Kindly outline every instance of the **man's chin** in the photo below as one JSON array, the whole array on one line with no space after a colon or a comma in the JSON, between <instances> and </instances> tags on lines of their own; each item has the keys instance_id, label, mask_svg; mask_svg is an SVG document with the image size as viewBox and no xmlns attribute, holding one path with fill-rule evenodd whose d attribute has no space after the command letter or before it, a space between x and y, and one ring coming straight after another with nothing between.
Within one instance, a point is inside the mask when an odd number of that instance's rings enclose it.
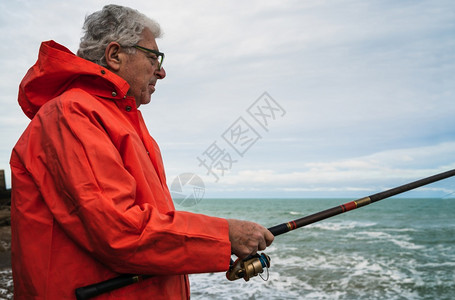
<instances>
[{"instance_id":1,"label":"man's chin","mask_svg":"<svg viewBox=\"0 0 455 300\"><path fill-rule=\"evenodd\" d=\"M142 99L141 103L139 104L144 105L145 105L150 103L152 99L151 100L151 95L150 97Z\"/></svg>"}]
</instances>

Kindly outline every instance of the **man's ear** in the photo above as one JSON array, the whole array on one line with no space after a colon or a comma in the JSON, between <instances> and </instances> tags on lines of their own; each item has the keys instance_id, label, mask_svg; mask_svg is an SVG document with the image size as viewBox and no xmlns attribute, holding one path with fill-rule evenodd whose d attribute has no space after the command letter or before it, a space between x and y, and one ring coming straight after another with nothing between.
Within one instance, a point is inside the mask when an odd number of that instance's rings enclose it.
<instances>
[{"instance_id":1,"label":"man's ear","mask_svg":"<svg viewBox=\"0 0 455 300\"><path fill-rule=\"evenodd\" d=\"M121 47L119 43L115 42L110 42L106 48L105 52L105 56L106 62L108 69L109 69L115 72L119 71L122 63L125 58L125 54L122 50L121 52Z\"/></svg>"}]
</instances>

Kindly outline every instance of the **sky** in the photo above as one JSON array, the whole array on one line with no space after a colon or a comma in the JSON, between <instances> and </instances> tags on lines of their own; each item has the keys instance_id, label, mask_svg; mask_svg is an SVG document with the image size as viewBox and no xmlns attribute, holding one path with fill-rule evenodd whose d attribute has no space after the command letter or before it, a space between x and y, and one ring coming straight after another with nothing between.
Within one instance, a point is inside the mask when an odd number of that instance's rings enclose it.
<instances>
[{"instance_id":1,"label":"sky","mask_svg":"<svg viewBox=\"0 0 455 300\"><path fill-rule=\"evenodd\" d=\"M163 66L168 76L158 83L151 103L140 108L151 134L160 145L171 191L177 191L179 185L187 183L181 193L191 193L196 186L203 197L307 198L316 197L356 198L361 197L455 168L455 2L450 0L422 1L371 0L215 1L201 0L139 1L115 1L114 3L137 9L158 22L165 34L157 42L165 57ZM84 17L110 2L93 0L63 1L10 1L0 2L0 31L3 41L0 46L0 122L1 126L0 169L5 169L8 188L10 183L9 159L12 148L29 122L17 103L18 85L29 68L35 63L40 43L51 39L77 52ZM455 179L451 178L405 193L402 197L423 197L454 198Z\"/></svg>"}]
</instances>

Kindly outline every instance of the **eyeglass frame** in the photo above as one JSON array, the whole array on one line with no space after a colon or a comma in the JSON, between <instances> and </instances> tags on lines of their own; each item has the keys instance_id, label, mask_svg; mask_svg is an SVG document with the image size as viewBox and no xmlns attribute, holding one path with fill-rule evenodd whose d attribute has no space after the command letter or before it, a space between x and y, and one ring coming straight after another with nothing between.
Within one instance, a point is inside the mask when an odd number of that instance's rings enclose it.
<instances>
[{"instance_id":1,"label":"eyeglass frame","mask_svg":"<svg viewBox=\"0 0 455 300\"><path fill-rule=\"evenodd\" d=\"M156 55L157 56L158 66L158 71L160 71L165 57L164 53L153 49L150 49L140 46L136 44L137 45L133 45L132 47L140 50L144 52L148 52Z\"/></svg>"}]
</instances>

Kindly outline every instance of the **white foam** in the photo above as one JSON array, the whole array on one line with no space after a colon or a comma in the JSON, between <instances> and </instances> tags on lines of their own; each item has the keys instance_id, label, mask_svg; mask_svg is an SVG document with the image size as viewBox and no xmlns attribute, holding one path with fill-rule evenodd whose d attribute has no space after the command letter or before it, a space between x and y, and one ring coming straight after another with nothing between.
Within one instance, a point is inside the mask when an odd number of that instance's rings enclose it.
<instances>
[{"instance_id":1,"label":"white foam","mask_svg":"<svg viewBox=\"0 0 455 300\"><path fill-rule=\"evenodd\" d=\"M414 244L414 243L409 242L401 240L395 239L391 239L390 241L395 244L404 249L416 250L426 248L423 246Z\"/></svg>"},{"instance_id":2,"label":"white foam","mask_svg":"<svg viewBox=\"0 0 455 300\"><path fill-rule=\"evenodd\" d=\"M398 246L403 249L407 249L414 250L426 248L421 245L417 245L409 241L412 239L407 235L400 234L394 235L385 232L379 231L361 231L363 232L358 232L354 234L350 234L350 237L354 237L360 239L364 239L368 238L376 240L385 240L390 242Z\"/></svg>"},{"instance_id":3,"label":"white foam","mask_svg":"<svg viewBox=\"0 0 455 300\"><path fill-rule=\"evenodd\" d=\"M292 215L303 215L303 213L294 211L290 211L289 214Z\"/></svg>"},{"instance_id":4,"label":"white foam","mask_svg":"<svg viewBox=\"0 0 455 300\"><path fill-rule=\"evenodd\" d=\"M347 221L343 222L324 222L312 224L307 227L310 228L315 228L319 229L326 230L336 231L353 229L357 227L369 227L374 226L378 223L370 222L350 221Z\"/></svg>"},{"instance_id":5,"label":"white foam","mask_svg":"<svg viewBox=\"0 0 455 300\"><path fill-rule=\"evenodd\" d=\"M411 228L388 228L383 230L386 230L384 231L395 232L415 232L418 230Z\"/></svg>"},{"instance_id":6,"label":"white foam","mask_svg":"<svg viewBox=\"0 0 455 300\"><path fill-rule=\"evenodd\" d=\"M435 263L425 263L420 265L421 268L436 268L451 267L455 267L455 261L445 261L447 262Z\"/></svg>"}]
</instances>

